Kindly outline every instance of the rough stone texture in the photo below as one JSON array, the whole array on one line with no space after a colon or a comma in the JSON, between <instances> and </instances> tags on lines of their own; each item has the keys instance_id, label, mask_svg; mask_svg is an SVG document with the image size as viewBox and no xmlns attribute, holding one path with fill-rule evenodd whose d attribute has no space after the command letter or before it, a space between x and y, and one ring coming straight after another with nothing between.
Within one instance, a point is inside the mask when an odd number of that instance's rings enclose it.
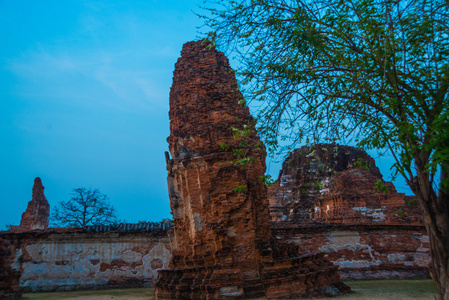
<instances>
[{"instance_id":1,"label":"rough stone texture","mask_svg":"<svg viewBox=\"0 0 449 300\"><path fill-rule=\"evenodd\" d=\"M25 230L44 229L48 228L50 207L48 202L44 194L44 185L43 187L40 177L35 177L34 184L32 192L32 200L28 204L26 211L22 215L21 223L20 224L20 229Z\"/></svg>"},{"instance_id":2,"label":"rough stone texture","mask_svg":"<svg viewBox=\"0 0 449 300\"><path fill-rule=\"evenodd\" d=\"M299 251L305 253L319 251L325 253L325 258L338 265L340 276L345 279L392 278L418 278L429 277L428 265L431 261L429 247L429 240L424 226L420 225L384 224L373 224L365 225L359 224L353 225L345 224L325 225L309 224L301 225L285 222L278 222L273 225L273 234L281 241L299 246Z\"/></svg>"},{"instance_id":3,"label":"rough stone texture","mask_svg":"<svg viewBox=\"0 0 449 300\"><path fill-rule=\"evenodd\" d=\"M166 231L162 230L138 231L128 231L90 232L70 229L60 230L48 229L44 231L31 231L19 233L0 232L0 299L13 299L19 296L21 287L26 290L35 291L82 288L102 288L122 286L130 287L151 285L156 278L156 270L167 267L170 259L171 251ZM288 222L277 222L272 224L272 234L278 241L296 245L297 253L312 253L318 251L324 252L324 257L340 267L338 271L341 277L349 279L384 278L403 278L428 277L427 265L431 262L427 235L423 225L358 224L354 225L341 224L301 225Z\"/></svg>"},{"instance_id":4,"label":"rough stone texture","mask_svg":"<svg viewBox=\"0 0 449 300\"><path fill-rule=\"evenodd\" d=\"M20 282L21 271L21 267L18 261L16 254L19 248L19 240L13 239L0 235L0 299L18 299L21 297Z\"/></svg>"},{"instance_id":5,"label":"rough stone texture","mask_svg":"<svg viewBox=\"0 0 449 300\"><path fill-rule=\"evenodd\" d=\"M92 233L74 229L54 230L48 230L44 231L12 232L1 233L0 237L2 258L1 262L2 272L0 276L2 291L4 286L12 291L19 291L19 281L21 290L28 291L43 291L100 288L152 286L157 276L157 270L167 266L171 256L169 242L165 231L139 232L133 232L127 233L115 232ZM3 253L7 253L5 261ZM5 247L5 242L10 243Z\"/></svg>"},{"instance_id":6,"label":"rough stone texture","mask_svg":"<svg viewBox=\"0 0 449 300\"><path fill-rule=\"evenodd\" d=\"M279 243L272 238L266 189L260 177L265 173L265 152L259 138L256 134L248 108L238 104L243 97L239 91L235 77L225 56L221 53L199 42L190 42L185 44L175 68L173 83L170 94L170 126L171 134L168 139L171 158L167 153L168 185L172 212L174 219L174 233L171 239L173 256L170 265L170 269L160 270L156 285L156 298L161 299L178 299L182 298L197 299L254 298L265 296L269 298L286 298L324 295L330 286L344 293L349 288L340 282L336 266L323 258L323 254L309 254L298 257L298 247ZM252 157L252 162L245 168L236 164L237 160Z\"/></svg>"},{"instance_id":7,"label":"rough stone texture","mask_svg":"<svg viewBox=\"0 0 449 300\"><path fill-rule=\"evenodd\" d=\"M417 206L412 197L408 197L402 193L398 193L392 183L383 181L382 176L373 159L365 152L354 147L331 144L319 144L311 147L305 146L292 152L284 162L278 180L269 190L270 212L273 221L290 221L298 223L310 222L341 223L375 223L380 222L392 224L422 224L422 217ZM388 193L376 190L375 183L379 180L389 188Z\"/></svg>"}]
</instances>

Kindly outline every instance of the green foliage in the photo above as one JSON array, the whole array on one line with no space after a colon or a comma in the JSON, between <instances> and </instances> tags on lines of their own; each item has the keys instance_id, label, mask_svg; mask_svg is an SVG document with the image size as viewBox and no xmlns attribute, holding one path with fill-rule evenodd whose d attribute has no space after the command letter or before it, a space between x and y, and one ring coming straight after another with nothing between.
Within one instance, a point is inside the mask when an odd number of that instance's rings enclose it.
<instances>
[{"instance_id":1,"label":"green foliage","mask_svg":"<svg viewBox=\"0 0 449 300\"><path fill-rule=\"evenodd\" d=\"M237 185L233 190L233 192L240 194L246 194L247 192L245 185Z\"/></svg>"},{"instance_id":2,"label":"green foliage","mask_svg":"<svg viewBox=\"0 0 449 300\"><path fill-rule=\"evenodd\" d=\"M245 96L248 102L259 101L258 127L268 149L273 152L285 150L285 146L279 147L279 141L288 140L293 143L327 141L354 142L363 149L386 148L397 158L394 171L411 181L417 156L424 158L421 168L433 185L434 174L442 169L449 172L449 99L448 94L449 80L449 7L444 0L406 0L394 1L362 0L358 1L322 0L304 2L275 0L269 1L222 1L209 11L212 17L204 17L211 30L207 38L236 54L241 66L237 73L245 89ZM449 177L444 177L440 185L448 191Z\"/></svg>"},{"instance_id":3,"label":"green foliage","mask_svg":"<svg viewBox=\"0 0 449 300\"><path fill-rule=\"evenodd\" d=\"M406 211L402 208L400 208L397 210L392 214L400 216L401 218L406 216L408 215L407 211Z\"/></svg>"},{"instance_id":4,"label":"green foliage","mask_svg":"<svg viewBox=\"0 0 449 300\"><path fill-rule=\"evenodd\" d=\"M267 174L268 175L263 175L258 178L265 184L263 185L265 185L269 187L271 187L274 182L274 180L273 180L271 175Z\"/></svg>"},{"instance_id":5,"label":"green foliage","mask_svg":"<svg viewBox=\"0 0 449 300\"><path fill-rule=\"evenodd\" d=\"M356 162L354 163L354 167L362 170L369 171L370 171L371 167L371 163L364 161L363 158L358 158Z\"/></svg>"},{"instance_id":6,"label":"green foliage","mask_svg":"<svg viewBox=\"0 0 449 300\"><path fill-rule=\"evenodd\" d=\"M229 145L226 143L221 143L220 146L222 150L227 151L229 150Z\"/></svg>"},{"instance_id":7,"label":"green foliage","mask_svg":"<svg viewBox=\"0 0 449 300\"><path fill-rule=\"evenodd\" d=\"M410 206L408 207L413 206L414 208L418 208L418 204L416 199L411 199L413 200L407 200L406 202L406 206Z\"/></svg>"},{"instance_id":8,"label":"green foliage","mask_svg":"<svg viewBox=\"0 0 449 300\"><path fill-rule=\"evenodd\" d=\"M308 154L305 156L308 158L315 158L316 156L316 150L315 149L313 150Z\"/></svg>"},{"instance_id":9,"label":"green foliage","mask_svg":"<svg viewBox=\"0 0 449 300\"><path fill-rule=\"evenodd\" d=\"M338 156L338 147L336 144L333 148L333 154L335 158Z\"/></svg>"},{"instance_id":10,"label":"green foliage","mask_svg":"<svg viewBox=\"0 0 449 300\"><path fill-rule=\"evenodd\" d=\"M374 189L376 192L389 193L389 189L382 180L383 179L379 179L375 182L374 186Z\"/></svg>"},{"instance_id":11,"label":"green foliage","mask_svg":"<svg viewBox=\"0 0 449 300\"><path fill-rule=\"evenodd\" d=\"M387 149L394 158L393 176L402 175L420 202L430 237L434 238L432 251L436 269L444 270L447 263L439 258L449 256L449 250L441 245L447 245L449 226L447 207L449 192L449 7L446 0L403 0L391 1L369 0L316 0L312 1L256 0L209 1L217 5L209 10L211 17L205 17L206 23L212 30L207 37L235 54L241 67L237 74L245 89L245 97L248 102L258 101L258 130L270 152L286 151L296 144L341 141L345 143L353 142L361 149ZM438 275L442 285L447 285L447 276Z\"/></svg>"},{"instance_id":12,"label":"green foliage","mask_svg":"<svg viewBox=\"0 0 449 300\"><path fill-rule=\"evenodd\" d=\"M253 133L254 133L254 128L251 126L243 123L242 128L238 128L231 126L231 128L234 132L234 138L237 139L245 138L249 136Z\"/></svg>"}]
</instances>

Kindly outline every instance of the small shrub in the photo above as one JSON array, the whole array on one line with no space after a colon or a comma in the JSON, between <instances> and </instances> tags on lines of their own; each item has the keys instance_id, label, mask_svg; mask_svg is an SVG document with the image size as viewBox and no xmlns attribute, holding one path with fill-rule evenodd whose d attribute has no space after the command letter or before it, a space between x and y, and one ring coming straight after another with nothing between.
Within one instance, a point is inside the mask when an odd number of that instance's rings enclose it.
<instances>
[{"instance_id":1,"label":"small shrub","mask_svg":"<svg viewBox=\"0 0 449 300\"><path fill-rule=\"evenodd\" d=\"M244 185L240 185L236 186L233 190L233 192L240 194L245 194L247 193L246 189Z\"/></svg>"},{"instance_id":2,"label":"small shrub","mask_svg":"<svg viewBox=\"0 0 449 300\"><path fill-rule=\"evenodd\" d=\"M377 192L389 193L389 189L381 179L378 179L375 183L374 190Z\"/></svg>"}]
</instances>

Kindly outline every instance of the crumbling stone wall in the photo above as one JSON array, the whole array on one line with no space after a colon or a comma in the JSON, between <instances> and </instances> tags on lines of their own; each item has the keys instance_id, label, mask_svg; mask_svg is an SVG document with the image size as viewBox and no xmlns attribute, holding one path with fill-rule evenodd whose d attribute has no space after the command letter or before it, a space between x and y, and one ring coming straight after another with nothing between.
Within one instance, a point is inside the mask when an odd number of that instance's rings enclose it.
<instances>
[{"instance_id":1,"label":"crumbling stone wall","mask_svg":"<svg viewBox=\"0 0 449 300\"><path fill-rule=\"evenodd\" d=\"M21 297L20 282L20 278L22 270L17 254L20 254L20 241L15 238L11 238L11 236L5 236L0 234L0 299L18 299Z\"/></svg>"},{"instance_id":2,"label":"crumbling stone wall","mask_svg":"<svg viewBox=\"0 0 449 300\"><path fill-rule=\"evenodd\" d=\"M166 230L152 230L148 232L100 232L105 228L99 228L97 233L92 228L90 233L81 230L57 231L51 230L16 233L0 232L0 299L14 299L20 296L20 287L27 291L35 291L65 289L86 288L128 287L152 285L156 277L156 271L167 267L171 253ZM308 253L323 252L325 258L339 266L338 272L342 278L353 279L380 278L405 278L428 277L427 265L430 261L429 242L424 226L420 225L357 224L313 225L300 225L289 222L277 222L272 224L273 236L281 242L286 242L296 246L299 253Z\"/></svg>"},{"instance_id":3,"label":"crumbling stone wall","mask_svg":"<svg viewBox=\"0 0 449 300\"><path fill-rule=\"evenodd\" d=\"M15 233L10 232L0 233L0 240L2 244L1 253L8 251L7 261L2 264L2 269L6 271L5 279L2 283L17 291L20 277L20 287L25 291L34 291L65 290L85 288L133 287L142 286L152 286L157 276L157 270L167 266L171 256L169 241L165 230L158 230L143 232L86 232L82 230L57 230L34 231ZM7 248L2 243L9 243Z\"/></svg>"},{"instance_id":4,"label":"crumbling stone wall","mask_svg":"<svg viewBox=\"0 0 449 300\"><path fill-rule=\"evenodd\" d=\"M324 252L326 258L339 266L339 273L341 277L346 279L391 278L422 278L429 277L428 266L430 262L429 240L424 226L420 225L356 224L336 224L332 225L320 224L310 224L300 225L287 222L273 223L273 232L277 239L299 246L300 251L308 253L317 251Z\"/></svg>"},{"instance_id":5,"label":"crumbling stone wall","mask_svg":"<svg viewBox=\"0 0 449 300\"><path fill-rule=\"evenodd\" d=\"M284 161L278 180L269 190L270 212L272 221L289 221L301 224L305 222L334 223L369 223L408 224L422 224L422 216L416 202L411 198L402 193L398 193L392 183L383 181L382 176L373 159L364 151L353 147L334 144L319 144L312 146L306 146L294 150Z\"/></svg>"}]
</instances>

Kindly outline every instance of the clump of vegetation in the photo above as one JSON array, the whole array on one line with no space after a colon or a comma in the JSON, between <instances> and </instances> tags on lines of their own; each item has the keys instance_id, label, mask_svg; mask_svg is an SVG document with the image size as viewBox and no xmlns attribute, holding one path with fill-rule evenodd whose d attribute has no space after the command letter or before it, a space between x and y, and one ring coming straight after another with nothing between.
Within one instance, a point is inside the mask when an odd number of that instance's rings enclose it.
<instances>
[{"instance_id":1,"label":"clump of vegetation","mask_svg":"<svg viewBox=\"0 0 449 300\"><path fill-rule=\"evenodd\" d=\"M408 215L407 211L406 211L402 208L400 208L397 210L392 214L400 216L401 218L406 216Z\"/></svg>"},{"instance_id":2,"label":"clump of vegetation","mask_svg":"<svg viewBox=\"0 0 449 300\"><path fill-rule=\"evenodd\" d=\"M312 139L314 143L324 140L352 141L365 150L376 149L389 151L394 159L393 176L402 175L422 207L431 247L433 276L438 283L441 299L447 299L449 294L449 271L446 264L449 253L449 221L447 209L449 198L449 35L449 7L447 0L355 1L287 1L280 0L260 1L221 1L219 6L210 0L211 6L204 18L212 31L207 36L235 54L241 68L237 73L245 89L247 101L259 101L259 133L268 141L267 146L285 148L275 141L287 139L296 144Z\"/></svg>"},{"instance_id":3,"label":"clump of vegetation","mask_svg":"<svg viewBox=\"0 0 449 300\"><path fill-rule=\"evenodd\" d=\"M389 193L389 189L381 179L379 179L375 182L374 186L374 190L377 192L381 192L386 194Z\"/></svg>"},{"instance_id":4,"label":"clump of vegetation","mask_svg":"<svg viewBox=\"0 0 449 300\"><path fill-rule=\"evenodd\" d=\"M358 158L356 162L355 162L353 166L356 168L367 171L370 171L371 167L371 163L364 161L364 159L362 158Z\"/></svg>"},{"instance_id":5,"label":"clump of vegetation","mask_svg":"<svg viewBox=\"0 0 449 300\"><path fill-rule=\"evenodd\" d=\"M267 174L269 175L263 175L258 178L265 184L263 185L265 185L269 187L271 187L274 182L274 180L273 180L271 175Z\"/></svg>"},{"instance_id":6,"label":"clump of vegetation","mask_svg":"<svg viewBox=\"0 0 449 300\"><path fill-rule=\"evenodd\" d=\"M233 190L233 192L240 194L246 194L247 192L246 187L243 185L237 185Z\"/></svg>"},{"instance_id":7,"label":"clump of vegetation","mask_svg":"<svg viewBox=\"0 0 449 300\"><path fill-rule=\"evenodd\" d=\"M407 200L406 203L407 206L413 206L414 208L418 208L418 204L416 199L411 199L413 200Z\"/></svg>"}]
</instances>

